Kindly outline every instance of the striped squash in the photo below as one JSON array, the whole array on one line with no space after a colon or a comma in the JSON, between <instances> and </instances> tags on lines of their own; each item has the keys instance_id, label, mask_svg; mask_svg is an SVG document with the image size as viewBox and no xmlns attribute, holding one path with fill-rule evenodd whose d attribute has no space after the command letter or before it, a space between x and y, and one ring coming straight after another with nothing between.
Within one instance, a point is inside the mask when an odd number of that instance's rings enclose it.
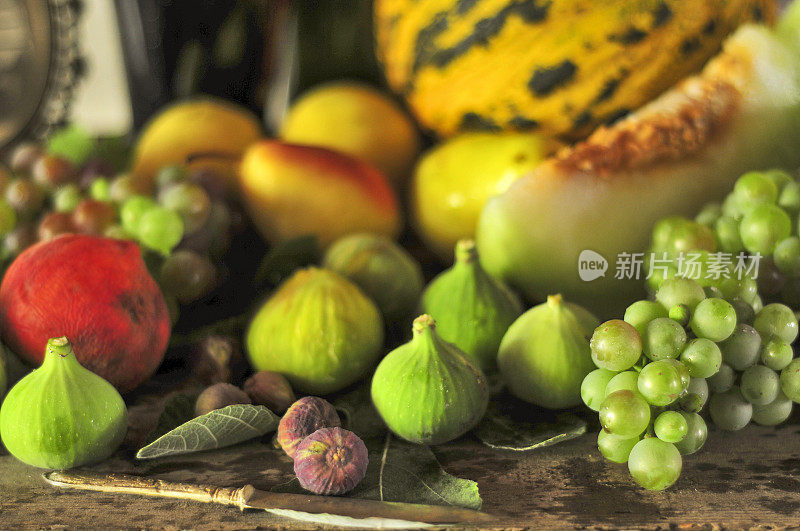
<instances>
[{"instance_id":1,"label":"striped squash","mask_svg":"<svg viewBox=\"0 0 800 531\"><path fill-rule=\"evenodd\" d=\"M405 96L421 124L445 137L466 130L535 130L572 139L584 137L598 124L609 123L644 104L689 74L700 70L704 63L720 50L723 39L745 20L774 20L777 8L772 0L375 0L377 50L391 87Z\"/></svg>"}]
</instances>

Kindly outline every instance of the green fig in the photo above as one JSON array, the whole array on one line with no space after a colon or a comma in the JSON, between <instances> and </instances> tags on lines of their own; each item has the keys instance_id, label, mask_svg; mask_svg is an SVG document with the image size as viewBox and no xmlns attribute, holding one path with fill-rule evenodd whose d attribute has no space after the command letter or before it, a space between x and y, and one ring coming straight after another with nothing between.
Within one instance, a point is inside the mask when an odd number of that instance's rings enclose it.
<instances>
[{"instance_id":1,"label":"green fig","mask_svg":"<svg viewBox=\"0 0 800 531\"><path fill-rule=\"evenodd\" d=\"M0 411L0 437L10 453L25 463L42 468L65 469L102 461L115 452L127 433L127 411L124 401L115 388L102 378L80 365L67 338L61 337L48 340L42 365L20 380L8 393Z\"/></svg>"},{"instance_id":2,"label":"green fig","mask_svg":"<svg viewBox=\"0 0 800 531\"><path fill-rule=\"evenodd\" d=\"M335 392L361 379L373 367L381 353L384 336L383 322L378 308L356 285L333 271L312 267L298 271L278 288L257 313L250 325L246 339L249 360L256 370L277 372L286 377L294 389L304 393L322 395Z\"/></svg>"},{"instance_id":3,"label":"green fig","mask_svg":"<svg viewBox=\"0 0 800 531\"><path fill-rule=\"evenodd\" d=\"M408 252L386 236L363 233L350 235L335 241L327 251L323 260L323 266L339 273L358 285L365 293L375 301L387 322L411 318L416 310L423 287L424 281L420 266Z\"/></svg>"},{"instance_id":4,"label":"green fig","mask_svg":"<svg viewBox=\"0 0 800 531\"><path fill-rule=\"evenodd\" d=\"M518 297L506 286L486 273L479 263L477 250L472 240L460 240L455 247L455 265L435 278L424 291L422 299L422 309L436 320L438 332L442 338L453 343L464 352L486 372L495 369L499 345L507 329L522 312L522 307Z\"/></svg>"},{"instance_id":5,"label":"green fig","mask_svg":"<svg viewBox=\"0 0 800 531\"><path fill-rule=\"evenodd\" d=\"M547 302L536 306L526 312L512 324L503 338L499 351L498 364L503 379L513 394L521 399L546 408L559 409L575 406L581 402L581 382L595 367L593 362L588 338L599 324L598 320L582 307L564 302L560 295L548 296Z\"/></svg>"},{"instance_id":6,"label":"green fig","mask_svg":"<svg viewBox=\"0 0 800 531\"><path fill-rule=\"evenodd\" d=\"M486 378L482 371L457 347L438 336L432 316L422 315L413 322L413 339L389 353L381 362L375 372L371 388L372 399L376 409L391 431L400 437L414 443L427 444L441 444L457 438L478 424L486 411L489 395Z\"/></svg>"}]
</instances>

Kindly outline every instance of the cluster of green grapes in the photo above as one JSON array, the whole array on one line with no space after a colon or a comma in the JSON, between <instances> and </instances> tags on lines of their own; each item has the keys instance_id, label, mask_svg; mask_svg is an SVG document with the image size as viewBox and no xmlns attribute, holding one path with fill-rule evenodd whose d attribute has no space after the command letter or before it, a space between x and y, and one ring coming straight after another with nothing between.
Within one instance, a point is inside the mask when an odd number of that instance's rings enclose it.
<instances>
[{"instance_id":1,"label":"cluster of green grapes","mask_svg":"<svg viewBox=\"0 0 800 531\"><path fill-rule=\"evenodd\" d=\"M178 165L162 168L153 184L124 173L115 175L109 164L96 159L79 166L66 157L48 152L45 146L37 143L19 144L11 153L6 166L0 166L0 259L6 264L31 244L67 233L91 234L137 241L143 250L146 263L161 286L173 311L177 311L178 303L188 304L208 294L217 283L218 273L214 263L229 247L234 217L224 185L217 177L205 171L188 172Z\"/></svg>"},{"instance_id":2,"label":"cluster of green grapes","mask_svg":"<svg viewBox=\"0 0 800 531\"><path fill-rule=\"evenodd\" d=\"M725 293L715 285L704 288L697 281L680 277L673 277L663 281L651 300L637 301L628 307L622 320L606 321L595 330L590 342L593 361L598 368L587 375L581 386L582 399L587 406L598 412L603 429L598 436L598 448L609 461L627 464L632 477L647 490L662 490L674 484L681 472L682 456L696 453L707 440L707 425L701 414L707 411L716 427L727 430L740 430L752 420L762 425L775 425L787 419L792 412L792 401L800 402L800 359L794 359L791 344L797 337L798 323L793 311L781 303L772 303L754 310L755 289L751 280L724 283Z\"/></svg>"},{"instance_id":3,"label":"cluster of green grapes","mask_svg":"<svg viewBox=\"0 0 800 531\"><path fill-rule=\"evenodd\" d=\"M779 301L795 308L800 307L800 238L798 238L800 205L800 184L787 172L779 169L760 172L749 172L739 178L730 194L720 203L708 203L693 220L680 217L670 217L660 220L654 227L649 255L645 263L649 270L648 286L655 291L663 279L678 275L686 276L686 260L681 265L679 257L694 254L698 267L695 274L689 275L704 286L717 285L722 269L729 277L736 267L737 257L758 255L758 295L766 299ZM664 256L668 258L669 265L656 271L650 266ZM719 258L722 254L733 258L732 262L720 267ZM717 261L716 267L711 265L715 257ZM752 261L744 269L750 268Z\"/></svg>"}]
</instances>

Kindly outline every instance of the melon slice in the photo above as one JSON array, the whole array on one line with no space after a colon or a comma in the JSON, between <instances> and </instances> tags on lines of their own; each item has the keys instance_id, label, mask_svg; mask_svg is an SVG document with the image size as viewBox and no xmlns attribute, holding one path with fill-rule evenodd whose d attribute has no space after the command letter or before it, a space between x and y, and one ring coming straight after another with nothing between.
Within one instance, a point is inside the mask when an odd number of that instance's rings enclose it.
<instances>
[{"instance_id":1,"label":"melon slice","mask_svg":"<svg viewBox=\"0 0 800 531\"><path fill-rule=\"evenodd\" d=\"M763 26L745 25L727 40L721 53L708 63L700 75L689 78L627 118L610 127L598 129L588 140L563 150L517 181L507 192L490 200L482 212L477 234L483 264L488 271L516 287L531 300L543 300L548 294L561 293L566 299L582 304L603 317L619 316L625 306L644 295L644 266L640 279L616 278L617 273L631 273L630 268L617 268L619 254L644 252L654 221L669 214L693 215L703 203L724 197L736 179L745 171L778 167L793 169L800 166L800 35L792 20L800 20L798 3L775 32ZM586 281L580 279L578 267L579 254L586 249L599 253L609 262L605 276Z\"/></svg>"}]
</instances>

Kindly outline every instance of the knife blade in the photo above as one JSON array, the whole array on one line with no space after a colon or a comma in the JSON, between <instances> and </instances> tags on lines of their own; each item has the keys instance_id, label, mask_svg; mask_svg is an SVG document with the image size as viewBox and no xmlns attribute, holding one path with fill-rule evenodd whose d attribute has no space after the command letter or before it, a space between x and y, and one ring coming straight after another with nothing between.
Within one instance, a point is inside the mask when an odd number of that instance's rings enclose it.
<instances>
[{"instance_id":1,"label":"knife blade","mask_svg":"<svg viewBox=\"0 0 800 531\"><path fill-rule=\"evenodd\" d=\"M53 486L96 491L177 498L233 506L242 509L257 509L300 520L311 521L315 515L330 515L329 523L362 527L420 527L428 525L457 524L473 525L488 524L494 520L491 516L483 512L451 506L441 506L337 497L269 492L256 489L251 485L235 488L220 487L172 482L140 476L120 474L104 474L87 471L54 471L43 474L44 479Z\"/></svg>"}]
</instances>

